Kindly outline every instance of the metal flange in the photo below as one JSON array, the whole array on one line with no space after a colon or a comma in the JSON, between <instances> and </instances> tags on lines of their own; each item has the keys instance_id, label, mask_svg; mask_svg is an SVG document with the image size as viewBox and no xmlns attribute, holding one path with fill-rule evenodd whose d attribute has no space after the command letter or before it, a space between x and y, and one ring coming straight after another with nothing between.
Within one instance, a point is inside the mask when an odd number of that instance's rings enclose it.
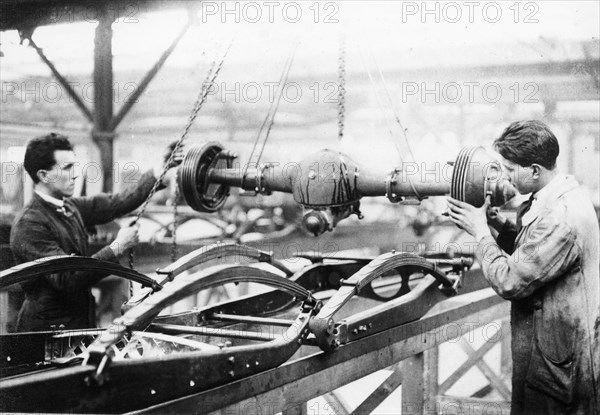
<instances>
[{"instance_id":1,"label":"metal flange","mask_svg":"<svg viewBox=\"0 0 600 415\"><path fill-rule=\"evenodd\" d=\"M223 147L218 142L209 142L202 146L196 146L191 148L186 155L179 169L178 176L178 185L180 190L189 206L193 209L200 212L215 212L221 208L229 195L230 188L228 185L210 182L209 171L215 168L227 168L231 167L232 155L224 151Z\"/></svg>"},{"instance_id":2,"label":"metal flange","mask_svg":"<svg viewBox=\"0 0 600 415\"><path fill-rule=\"evenodd\" d=\"M483 147L465 147L460 152L454 164L450 193L451 197L468 203L476 207L481 207L484 203L487 196L491 196L491 202L492 206L499 206L504 204L515 195L515 190L508 180L503 178L500 163L485 151Z\"/></svg>"}]
</instances>

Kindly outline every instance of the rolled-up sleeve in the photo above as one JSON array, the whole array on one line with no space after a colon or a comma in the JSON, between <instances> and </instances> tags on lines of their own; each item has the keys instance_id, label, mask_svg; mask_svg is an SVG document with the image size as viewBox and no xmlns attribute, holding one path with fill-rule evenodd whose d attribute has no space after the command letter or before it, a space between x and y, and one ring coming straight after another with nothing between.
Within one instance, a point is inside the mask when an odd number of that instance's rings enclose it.
<instances>
[{"instance_id":1,"label":"rolled-up sleeve","mask_svg":"<svg viewBox=\"0 0 600 415\"><path fill-rule=\"evenodd\" d=\"M536 289L561 276L579 260L579 250L575 241L575 237L569 226L552 216L547 216L540 219L538 223L533 224L525 241L510 254L504 252L491 236L482 238L477 247L476 256L482 268L484 275L496 292L505 299L517 299L526 297L533 293Z\"/></svg>"}]
</instances>

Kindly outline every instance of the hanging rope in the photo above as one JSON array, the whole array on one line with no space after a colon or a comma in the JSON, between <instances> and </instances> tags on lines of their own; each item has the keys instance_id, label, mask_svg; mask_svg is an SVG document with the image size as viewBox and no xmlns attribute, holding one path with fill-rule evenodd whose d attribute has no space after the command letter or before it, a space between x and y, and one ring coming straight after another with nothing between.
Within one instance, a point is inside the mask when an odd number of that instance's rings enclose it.
<instances>
[{"instance_id":1,"label":"hanging rope","mask_svg":"<svg viewBox=\"0 0 600 415\"><path fill-rule=\"evenodd\" d=\"M396 148L399 157L402 164L405 163L398 141L395 139L395 135L386 117L385 119L388 131ZM359 44L359 50L362 62L367 72L370 82L374 88L376 85L369 68L364 58L362 50ZM415 160L408 141L405 130L400 122L398 114L395 111L392 104L392 109L394 112L395 117L400 126L403 131L408 149L413 161ZM418 200L422 200L423 198L419 193L409 175L407 175L408 182ZM384 108L376 90L375 95L378 106L381 112L384 113ZM384 82L384 88L388 93L389 100L391 100L391 96L387 90L387 87ZM372 56L378 69L379 67L373 55ZM381 70L379 70L380 75L382 76Z\"/></svg>"},{"instance_id":2,"label":"hanging rope","mask_svg":"<svg viewBox=\"0 0 600 415\"><path fill-rule=\"evenodd\" d=\"M369 44L369 51L372 58L375 64L382 82L390 106L394 115L395 120L399 126L403 134L404 139L409 153L413 162L416 160L412 151L408 138L407 134L407 130L403 125L400 119L399 114L396 108L382 71L373 53L372 49Z\"/></svg>"},{"instance_id":3,"label":"hanging rope","mask_svg":"<svg viewBox=\"0 0 600 415\"><path fill-rule=\"evenodd\" d=\"M256 166L257 168L270 134L274 122L274 118L277 112L289 74L296 52L298 45L297 41L293 46L287 59L279 79L279 86L277 92L277 98L273 101L261 126L258 133L252 148L249 160L244 170L242 177L242 188L246 179L247 173L250 166ZM260 150L255 158L255 153L260 142ZM266 126L266 133L265 133L261 143L262 134L265 129Z\"/></svg>"},{"instance_id":4,"label":"hanging rope","mask_svg":"<svg viewBox=\"0 0 600 415\"><path fill-rule=\"evenodd\" d=\"M162 182L166 174L174 160L176 155L182 147L184 141L200 110L207 99L209 93L220 71L232 44L230 43L224 53L218 65L215 70L215 61L213 61L202 86L202 90L198 95L185 127L179 139L173 147L169 156L158 179L156 180L147 197L138 211L134 220L130 226L135 226L144 213L151 199L154 195L157 189ZM129 252L129 266L132 270L134 266L134 252L132 248ZM132 295L133 288L130 283L130 295Z\"/></svg>"},{"instance_id":5,"label":"hanging rope","mask_svg":"<svg viewBox=\"0 0 600 415\"><path fill-rule=\"evenodd\" d=\"M343 36L340 36L339 40L338 63L338 139L342 140L344 134L345 120L345 98L346 92L345 85L346 71L345 67L346 65L345 58L346 60L345 51L345 40Z\"/></svg>"}]
</instances>

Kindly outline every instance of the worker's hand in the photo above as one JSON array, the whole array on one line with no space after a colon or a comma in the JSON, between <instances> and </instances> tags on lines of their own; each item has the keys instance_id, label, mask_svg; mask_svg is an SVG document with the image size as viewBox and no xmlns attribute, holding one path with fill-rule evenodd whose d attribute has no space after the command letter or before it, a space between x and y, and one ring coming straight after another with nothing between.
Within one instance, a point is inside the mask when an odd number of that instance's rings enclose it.
<instances>
[{"instance_id":1,"label":"worker's hand","mask_svg":"<svg viewBox=\"0 0 600 415\"><path fill-rule=\"evenodd\" d=\"M483 206L479 208L476 208L469 204L452 198L448 198L448 213L450 218L459 228L464 230L471 235L474 236L477 241L486 236L490 236L491 234L487 224L487 212L490 205L490 200L488 196Z\"/></svg>"},{"instance_id":2,"label":"worker's hand","mask_svg":"<svg viewBox=\"0 0 600 415\"><path fill-rule=\"evenodd\" d=\"M163 153L162 159L153 167L154 176L158 179L164 170L167 170L178 166L182 163L184 156L184 145L180 146L176 151L175 148L177 144L177 140L170 143L165 149ZM175 153L171 159L171 154L175 149Z\"/></svg>"},{"instance_id":3,"label":"worker's hand","mask_svg":"<svg viewBox=\"0 0 600 415\"><path fill-rule=\"evenodd\" d=\"M139 234L138 236L139 225L135 225L126 227L120 229L117 235L115 240L110 244L110 248L112 249L115 254L115 256L119 257L125 253L126 251L135 246L139 243Z\"/></svg>"},{"instance_id":4,"label":"worker's hand","mask_svg":"<svg viewBox=\"0 0 600 415\"><path fill-rule=\"evenodd\" d=\"M500 207L493 207L489 206L487 210L487 222L489 226L498 232L500 232L507 221L506 217L500 213Z\"/></svg>"},{"instance_id":5,"label":"worker's hand","mask_svg":"<svg viewBox=\"0 0 600 415\"><path fill-rule=\"evenodd\" d=\"M488 206L487 210L486 211L487 220L490 221L496 221L499 216L500 207L496 207Z\"/></svg>"}]
</instances>

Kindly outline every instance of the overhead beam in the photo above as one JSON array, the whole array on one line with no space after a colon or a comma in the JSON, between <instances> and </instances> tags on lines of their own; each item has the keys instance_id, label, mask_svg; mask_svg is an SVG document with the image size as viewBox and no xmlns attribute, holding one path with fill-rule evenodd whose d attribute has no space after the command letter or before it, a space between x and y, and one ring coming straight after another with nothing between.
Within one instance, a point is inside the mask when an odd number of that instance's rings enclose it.
<instances>
[{"instance_id":1,"label":"overhead beam","mask_svg":"<svg viewBox=\"0 0 600 415\"><path fill-rule=\"evenodd\" d=\"M189 19L180 32L145 76L137 87L112 120L108 128L111 132L115 130L123 119L128 113L139 98L146 89L149 84L162 67L181 39L189 29L192 23L192 19Z\"/></svg>"},{"instance_id":2,"label":"overhead beam","mask_svg":"<svg viewBox=\"0 0 600 415\"><path fill-rule=\"evenodd\" d=\"M174 9L185 9L196 3L191 1L179 0L170 1L166 0L137 0L130 2L119 0L105 0L101 1L85 0L3 0L0 4L0 31L11 30L19 30L25 28L33 28L47 25L97 21L102 16L107 17L107 15L115 20L122 19L129 23L136 22L141 14L159 10Z\"/></svg>"},{"instance_id":3,"label":"overhead beam","mask_svg":"<svg viewBox=\"0 0 600 415\"><path fill-rule=\"evenodd\" d=\"M88 121L93 122L94 118L90 110L79 96L74 90L71 85L44 53L42 48L40 48L32 38L32 32L29 32L25 37L29 42L30 46L32 46L43 61L48 67L61 85L64 88Z\"/></svg>"}]
</instances>

